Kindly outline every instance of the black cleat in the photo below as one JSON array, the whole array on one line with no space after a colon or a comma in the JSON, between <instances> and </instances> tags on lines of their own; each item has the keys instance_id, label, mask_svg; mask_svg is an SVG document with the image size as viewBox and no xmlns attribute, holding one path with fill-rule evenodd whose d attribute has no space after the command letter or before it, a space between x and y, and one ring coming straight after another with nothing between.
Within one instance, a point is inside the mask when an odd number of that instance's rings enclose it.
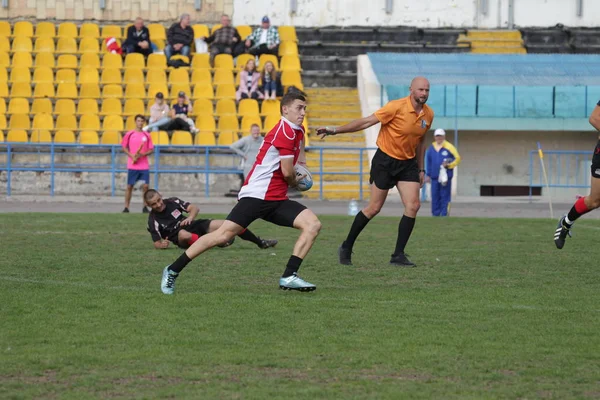
<instances>
[{"instance_id":1,"label":"black cleat","mask_svg":"<svg viewBox=\"0 0 600 400\"><path fill-rule=\"evenodd\" d=\"M338 253L339 261L340 264L345 265L352 266L352 259L351 261L352 255L352 249L345 248L342 243L338 249Z\"/></svg>"},{"instance_id":2,"label":"black cleat","mask_svg":"<svg viewBox=\"0 0 600 400\"><path fill-rule=\"evenodd\" d=\"M125 207L122 212L123 213L129 213L130 212L128 208L126 207Z\"/></svg>"},{"instance_id":3,"label":"black cleat","mask_svg":"<svg viewBox=\"0 0 600 400\"><path fill-rule=\"evenodd\" d=\"M278 244L278 240L261 239L261 243L259 246L260 249L265 249L269 248L274 247Z\"/></svg>"},{"instance_id":4,"label":"black cleat","mask_svg":"<svg viewBox=\"0 0 600 400\"><path fill-rule=\"evenodd\" d=\"M416 264L410 261L404 253L401 253L397 255L392 255L390 262L391 265L410 268L415 267L416 267Z\"/></svg>"},{"instance_id":5,"label":"black cleat","mask_svg":"<svg viewBox=\"0 0 600 400\"><path fill-rule=\"evenodd\" d=\"M564 223L565 217L563 216L559 221L557 225L557 227L554 234L554 242L556 246L558 249L562 249L564 247L565 241L567 236L571 237L571 235L570 228L567 228Z\"/></svg>"}]
</instances>

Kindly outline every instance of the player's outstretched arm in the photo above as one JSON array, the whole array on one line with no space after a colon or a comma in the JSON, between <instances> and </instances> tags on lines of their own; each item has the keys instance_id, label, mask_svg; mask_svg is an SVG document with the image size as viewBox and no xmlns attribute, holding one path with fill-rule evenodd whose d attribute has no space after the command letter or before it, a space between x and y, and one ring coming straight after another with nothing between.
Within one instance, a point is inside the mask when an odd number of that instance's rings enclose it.
<instances>
[{"instance_id":1,"label":"player's outstretched arm","mask_svg":"<svg viewBox=\"0 0 600 400\"><path fill-rule=\"evenodd\" d=\"M317 129L317 133L322 139L327 136L354 132L361 131L370 127L380 122L374 114L370 115L370 116L354 120L340 127L321 127Z\"/></svg>"},{"instance_id":2,"label":"player's outstretched arm","mask_svg":"<svg viewBox=\"0 0 600 400\"><path fill-rule=\"evenodd\" d=\"M155 249L164 249L168 248L169 242L170 241L164 240L157 240L159 241L155 241L154 244Z\"/></svg>"},{"instance_id":3,"label":"player's outstretched arm","mask_svg":"<svg viewBox=\"0 0 600 400\"><path fill-rule=\"evenodd\" d=\"M600 131L600 106L597 105L592 112L589 119L589 123L597 130Z\"/></svg>"},{"instance_id":4,"label":"player's outstretched arm","mask_svg":"<svg viewBox=\"0 0 600 400\"><path fill-rule=\"evenodd\" d=\"M186 219L181 222L181 226L183 226L191 224L195 219L199 212L199 207L195 205L190 203L186 210L187 214L188 212L188 216Z\"/></svg>"}]
</instances>

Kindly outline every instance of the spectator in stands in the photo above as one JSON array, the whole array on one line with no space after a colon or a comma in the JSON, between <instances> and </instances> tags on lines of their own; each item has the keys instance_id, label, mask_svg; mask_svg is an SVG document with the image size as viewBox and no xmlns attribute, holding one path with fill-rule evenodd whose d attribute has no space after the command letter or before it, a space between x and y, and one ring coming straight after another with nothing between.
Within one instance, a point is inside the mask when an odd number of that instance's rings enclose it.
<instances>
[{"instance_id":1,"label":"spectator in stands","mask_svg":"<svg viewBox=\"0 0 600 400\"><path fill-rule=\"evenodd\" d=\"M264 16L262 19L262 25L253 31L253 33L246 38L245 45L250 54L258 56L262 54L268 54L277 55L280 42L279 34L277 28L271 26L268 16Z\"/></svg>"},{"instance_id":2,"label":"spectator in stands","mask_svg":"<svg viewBox=\"0 0 600 400\"><path fill-rule=\"evenodd\" d=\"M457 150L452 144L445 140L445 130L437 128L434 133L434 141L431 146L427 149L426 156L426 175L431 179L431 194L432 216L448 216L451 198L451 184L454 168L461 162L461 158Z\"/></svg>"},{"instance_id":3,"label":"spectator in stands","mask_svg":"<svg viewBox=\"0 0 600 400\"><path fill-rule=\"evenodd\" d=\"M238 89L236 93L236 99L238 100L250 98L255 99L263 98L263 94L258 91L258 87L260 76L256 69L255 62L252 58L246 62L245 69L240 72L240 84Z\"/></svg>"},{"instance_id":4,"label":"spectator in stands","mask_svg":"<svg viewBox=\"0 0 600 400\"><path fill-rule=\"evenodd\" d=\"M195 126L194 122L188 115L193 112L193 108L192 103L184 91L180 91L178 94L178 98L177 102L173 107L172 113L174 118L183 119L189 126L189 130L193 133L197 133L198 131Z\"/></svg>"},{"instance_id":5,"label":"spectator in stands","mask_svg":"<svg viewBox=\"0 0 600 400\"><path fill-rule=\"evenodd\" d=\"M156 131L163 130L167 131L172 130L181 130L190 131L190 126L185 119L177 117L173 110L170 109L169 105L165 102L163 92L158 92L155 98L155 102L150 109L150 124L141 128L146 132L151 131L149 130Z\"/></svg>"},{"instance_id":6,"label":"spectator in stands","mask_svg":"<svg viewBox=\"0 0 600 400\"><path fill-rule=\"evenodd\" d=\"M141 129L146 121L144 116L136 114L135 119L136 128L126 133L122 141L122 146L123 150L128 157L127 162L128 175L127 180L127 187L125 197L125 207L122 213L129 213L130 202L134 185L139 181L143 182L142 190L144 195L148 189L149 179L149 168L148 155L152 154L154 147L151 136L146 132ZM143 212L148 213L144 200Z\"/></svg>"},{"instance_id":7,"label":"spectator in stands","mask_svg":"<svg viewBox=\"0 0 600 400\"><path fill-rule=\"evenodd\" d=\"M211 64L213 61L215 56L219 54L227 54L234 55L234 47L241 42L241 38L235 27L231 26L231 21L228 15L222 15L221 20L221 27L208 37L202 37L206 42L210 44L210 50Z\"/></svg>"},{"instance_id":8,"label":"spectator in stands","mask_svg":"<svg viewBox=\"0 0 600 400\"><path fill-rule=\"evenodd\" d=\"M137 17L133 25L128 28L125 42L123 44L123 48L126 53L140 53L147 56L153 52L151 42L149 30L144 24L143 18Z\"/></svg>"},{"instance_id":9,"label":"spectator in stands","mask_svg":"<svg viewBox=\"0 0 600 400\"><path fill-rule=\"evenodd\" d=\"M277 96L283 96L283 88L280 77L271 61L266 62L261 75L261 79L262 83L261 90L263 96L265 100L272 99L276 99Z\"/></svg>"},{"instance_id":10,"label":"spectator in stands","mask_svg":"<svg viewBox=\"0 0 600 400\"><path fill-rule=\"evenodd\" d=\"M230 145L230 148L238 154L242 159L240 168L243 170L243 174L242 185L249 173L257 157L259 150L263 143L264 139L260 133L260 126L256 124L252 124L250 132L250 135L242 137L241 139Z\"/></svg>"},{"instance_id":11,"label":"spectator in stands","mask_svg":"<svg viewBox=\"0 0 600 400\"><path fill-rule=\"evenodd\" d=\"M191 45L194 39L194 32L190 24L190 14L182 14L180 21L173 24L167 32L167 40L168 44L164 50L165 55L168 61L174 54L180 54L184 56L189 56Z\"/></svg>"}]
</instances>

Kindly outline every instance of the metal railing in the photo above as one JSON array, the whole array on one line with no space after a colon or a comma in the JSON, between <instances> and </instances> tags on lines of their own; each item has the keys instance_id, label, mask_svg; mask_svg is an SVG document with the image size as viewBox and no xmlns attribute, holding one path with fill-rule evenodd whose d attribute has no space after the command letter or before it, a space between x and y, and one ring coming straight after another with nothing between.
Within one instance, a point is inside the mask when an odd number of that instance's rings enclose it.
<instances>
[{"instance_id":1,"label":"metal railing","mask_svg":"<svg viewBox=\"0 0 600 400\"><path fill-rule=\"evenodd\" d=\"M557 188L574 189L578 188L585 189L590 188L591 178L591 170L590 170L592 155L589 151L543 151L544 161L548 178L548 186L551 188ZM532 189L538 187L546 187L546 183L543 176L543 171L540 164L539 154L537 150L533 150L529 152L529 197L532 198Z\"/></svg>"}]
</instances>

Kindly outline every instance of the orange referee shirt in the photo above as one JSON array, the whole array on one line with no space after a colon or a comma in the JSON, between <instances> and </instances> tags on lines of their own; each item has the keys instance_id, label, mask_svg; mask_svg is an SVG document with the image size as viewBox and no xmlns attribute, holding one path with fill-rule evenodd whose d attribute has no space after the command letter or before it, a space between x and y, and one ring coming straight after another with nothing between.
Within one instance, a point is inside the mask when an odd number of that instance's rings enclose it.
<instances>
[{"instance_id":1,"label":"orange referee shirt","mask_svg":"<svg viewBox=\"0 0 600 400\"><path fill-rule=\"evenodd\" d=\"M381 122L381 126L377 141L377 146L385 153L391 157L401 160L408 160L416 157L416 149L422 137L431 127L434 116L433 110L425 104L420 114L417 114L410 100L410 96L390 101L383 107L374 113L377 119Z\"/></svg>"}]
</instances>

